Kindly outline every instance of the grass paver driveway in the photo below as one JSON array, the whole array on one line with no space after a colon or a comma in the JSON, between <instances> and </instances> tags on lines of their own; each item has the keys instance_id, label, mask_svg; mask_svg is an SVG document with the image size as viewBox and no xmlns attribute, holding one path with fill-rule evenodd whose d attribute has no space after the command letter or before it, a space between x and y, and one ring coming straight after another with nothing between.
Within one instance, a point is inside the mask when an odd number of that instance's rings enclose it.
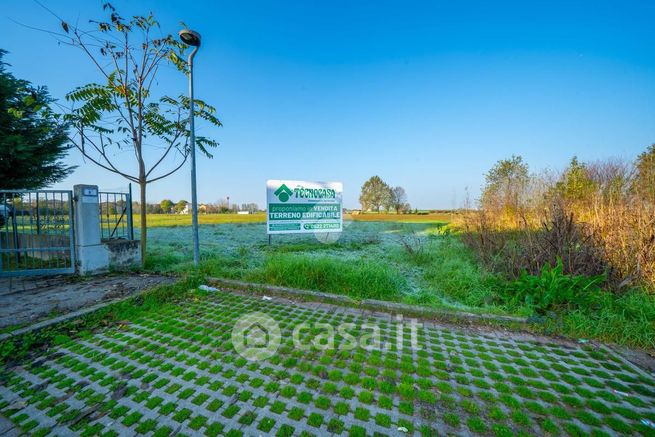
<instances>
[{"instance_id":1,"label":"grass paver driveway","mask_svg":"<svg viewBox=\"0 0 655 437\"><path fill-rule=\"evenodd\" d=\"M655 421L655 381L606 348L587 345L572 346L514 337L507 334L475 333L420 323L416 333L418 348L413 348L409 320L326 305L280 302L219 291L211 294L199 294L181 304L166 304L158 311L62 344L18 368L3 369L0 384L0 413L32 435L180 435L353 435L614 435L655 435L648 421ZM231 330L240 317L255 311L267 314L279 324L280 335L270 339L267 332L260 339L281 341L276 353L262 361L249 361L234 350ZM334 347L325 334L330 331L323 324L334 326ZM297 331L300 348L294 342L293 331ZM349 349L354 337L360 345Z\"/></svg>"}]
</instances>

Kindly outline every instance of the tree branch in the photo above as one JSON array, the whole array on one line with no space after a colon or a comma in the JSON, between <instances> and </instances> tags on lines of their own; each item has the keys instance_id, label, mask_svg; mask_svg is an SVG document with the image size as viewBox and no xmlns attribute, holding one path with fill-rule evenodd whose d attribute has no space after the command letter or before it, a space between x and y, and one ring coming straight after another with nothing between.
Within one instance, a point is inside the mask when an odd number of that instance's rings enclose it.
<instances>
[{"instance_id":1,"label":"tree branch","mask_svg":"<svg viewBox=\"0 0 655 437\"><path fill-rule=\"evenodd\" d=\"M83 146L82 148L79 144L69 137L69 141L74 144L77 149L82 153L84 157L88 159L100 167L109 171L120 175L133 182L138 183L138 179L135 178L130 175L115 170L105 165L98 161L93 157L86 153Z\"/></svg>"},{"instance_id":2,"label":"tree branch","mask_svg":"<svg viewBox=\"0 0 655 437\"><path fill-rule=\"evenodd\" d=\"M151 168L146 174L146 179L164 159L168 154L175 144L179 138L183 130L178 129L176 134L173 138L169 143L169 145L166 150L160 158ZM180 119L181 113L178 109L178 116L177 125L179 126ZM185 159L188 153L184 153Z\"/></svg>"},{"instance_id":3,"label":"tree branch","mask_svg":"<svg viewBox=\"0 0 655 437\"><path fill-rule=\"evenodd\" d=\"M85 134L81 128L79 131L81 144L81 148L73 138L69 137L69 139L82 153L86 157L98 165L110 171L120 175L128 179L133 180L136 182L135 177L123 172L117 168L115 166L109 159L106 155L105 148L104 144L101 145L102 149L97 146L94 141ZM106 166L100 162L92 156L87 152L84 146L85 142L89 142L93 147L97 151L107 164Z\"/></svg>"},{"instance_id":4,"label":"tree branch","mask_svg":"<svg viewBox=\"0 0 655 437\"><path fill-rule=\"evenodd\" d=\"M188 154L183 154L184 158L182 162L174 169L168 173L165 174L156 178L149 180L146 181L146 183L151 183L161 179L165 178L174 173L182 167L188 158Z\"/></svg>"}]
</instances>

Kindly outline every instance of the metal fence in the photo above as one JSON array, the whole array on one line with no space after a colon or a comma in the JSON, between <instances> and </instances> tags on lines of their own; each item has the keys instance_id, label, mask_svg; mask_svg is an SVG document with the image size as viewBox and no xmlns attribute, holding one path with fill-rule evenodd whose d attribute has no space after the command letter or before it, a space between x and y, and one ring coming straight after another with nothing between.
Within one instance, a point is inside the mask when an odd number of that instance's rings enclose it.
<instances>
[{"instance_id":1,"label":"metal fence","mask_svg":"<svg viewBox=\"0 0 655 437\"><path fill-rule=\"evenodd\" d=\"M64 190L0 190L0 276L12 276L70 273L75 271L75 261L72 192Z\"/></svg>"},{"instance_id":2,"label":"metal fence","mask_svg":"<svg viewBox=\"0 0 655 437\"><path fill-rule=\"evenodd\" d=\"M131 189L129 193L111 192L99 192L99 202L100 216L101 236L103 240L125 239L130 240L134 239L132 210Z\"/></svg>"}]
</instances>

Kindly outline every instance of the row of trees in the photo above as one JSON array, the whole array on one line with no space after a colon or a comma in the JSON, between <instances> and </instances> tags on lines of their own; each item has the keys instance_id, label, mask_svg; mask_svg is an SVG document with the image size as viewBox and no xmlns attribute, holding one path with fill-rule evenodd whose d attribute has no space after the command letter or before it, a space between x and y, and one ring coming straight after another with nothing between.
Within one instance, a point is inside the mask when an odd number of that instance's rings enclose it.
<instances>
[{"instance_id":1,"label":"row of trees","mask_svg":"<svg viewBox=\"0 0 655 437\"><path fill-rule=\"evenodd\" d=\"M230 204L226 199L222 199L214 203L210 203L202 204L200 207L202 213L235 213L239 211L247 211L250 213L254 213L260 210L256 203L245 203L240 205L236 204ZM158 204L147 204L147 213L153 213L157 214L161 213L165 214L176 213L181 213L189 203L185 200L180 200L176 203L169 199L164 199Z\"/></svg>"},{"instance_id":2,"label":"row of trees","mask_svg":"<svg viewBox=\"0 0 655 437\"><path fill-rule=\"evenodd\" d=\"M179 213L183 211L189 202L185 200L180 200L175 203L169 199L163 199L159 204L159 213Z\"/></svg>"},{"instance_id":3,"label":"row of trees","mask_svg":"<svg viewBox=\"0 0 655 437\"><path fill-rule=\"evenodd\" d=\"M400 186L392 187L385 182L377 175L367 180L363 185L361 189L361 193L359 199L363 211L375 211L379 213L382 209L389 211L394 211L397 213L404 213L409 212L411 208L407 200L407 196L404 188Z\"/></svg>"},{"instance_id":4,"label":"row of trees","mask_svg":"<svg viewBox=\"0 0 655 437\"><path fill-rule=\"evenodd\" d=\"M499 161L487 174L480 202L479 214L469 222L478 237L474 241L483 257L495 260L516 273L524 269L537 273L545 261L554 265L557 257L563 260L565 270L569 273L590 275L607 272L617 288L639 282L655 285L655 145L651 145L632 162L613 160L585 163L574 157L563 171L532 174L526 162L519 155ZM515 251L511 256L506 256L508 251ZM508 238L521 241L508 242Z\"/></svg>"},{"instance_id":5,"label":"row of trees","mask_svg":"<svg viewBox=\"0 0 655 437\"><path fill-rule=\"evenodd\" d=\"M519 156L513 156L509 159L501 160L487 173L481 199L481 206L486 212L491 212L516 225L527 218L526 213L538 205L543 206L543 201L557 197L569 204L588 205L597 195L603 200L615 203L628 200L655 206L655 145L651 145L647 150L640 154L634 163L627 163L616 160L582 163L576 156L572 158L567 168L561 173L544 172L540 174L530 174L528 164Z\"/></svg>"}]
</instances>

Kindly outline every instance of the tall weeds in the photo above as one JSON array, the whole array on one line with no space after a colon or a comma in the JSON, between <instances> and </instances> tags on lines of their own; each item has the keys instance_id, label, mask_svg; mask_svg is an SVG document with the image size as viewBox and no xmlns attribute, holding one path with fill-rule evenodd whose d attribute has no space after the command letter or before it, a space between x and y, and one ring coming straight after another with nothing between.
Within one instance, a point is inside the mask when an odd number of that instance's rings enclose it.
<instances>
[{"instance_id":1,"label":"tall weeds","mask_svg":"<svg viewBox=\"0 0 655 437\"><path fill-rule=\"evenodd\" d=\"M559 175L531 175L528 182L512 188L513 192L521 190L509 207L503 203L504 196L496 189L510 184L512 170L507 171L510 175L499 183L497 172L493 174L495 185L486 187L479 209L464 214L462 225L466 231L463 238L473 248L486 266L511 278L517 278L524 272L538 276L545 265L555 265L561 259L564 274L594 276L604 274L607 279L606 288L618 293L631 286L642 286L651 293L655 293L655 200L651 195L651 171L655 174L655 166L648 167L651 155L655 156L655 147L652 147L633 164L611 161L588 164L581 163L574 158L567 169ZM527 169L523 167L515 171L523 175Z\"/></svg>"}]
</instances>

